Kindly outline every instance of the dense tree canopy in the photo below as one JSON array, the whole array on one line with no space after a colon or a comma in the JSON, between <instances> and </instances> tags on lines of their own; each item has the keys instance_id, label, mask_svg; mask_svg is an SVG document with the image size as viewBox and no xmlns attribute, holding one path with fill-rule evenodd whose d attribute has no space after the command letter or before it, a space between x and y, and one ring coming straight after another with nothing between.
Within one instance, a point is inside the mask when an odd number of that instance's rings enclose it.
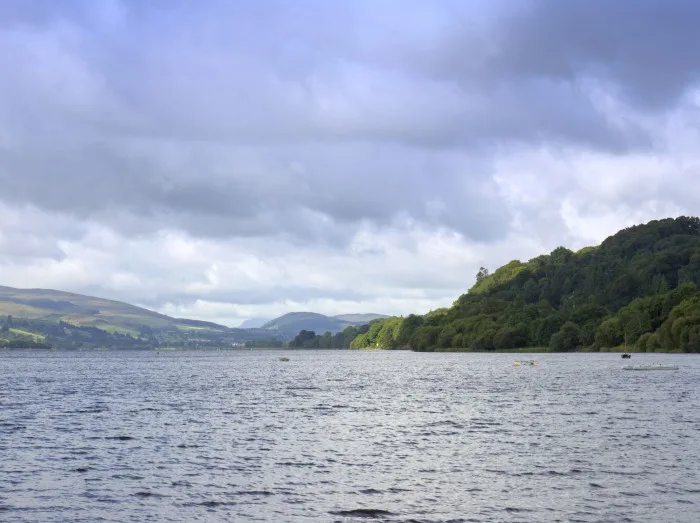
<instances>
[{"instance_id":1,"label":"dense tree canopy","mask_svg":"<svg viewBox=\"0 0 700 523\"><path fill-rule=\"evenodd\" d=\"M316 335L315 331L303 330L289 343L289 348L332 348L334 349L349 348L353 340L357 337L365 333L369 328L368 324L359 326L349 326L344 330L335 334L331 334L331 332L327 332L322 335Z\"/></svg>"}]
</instances>

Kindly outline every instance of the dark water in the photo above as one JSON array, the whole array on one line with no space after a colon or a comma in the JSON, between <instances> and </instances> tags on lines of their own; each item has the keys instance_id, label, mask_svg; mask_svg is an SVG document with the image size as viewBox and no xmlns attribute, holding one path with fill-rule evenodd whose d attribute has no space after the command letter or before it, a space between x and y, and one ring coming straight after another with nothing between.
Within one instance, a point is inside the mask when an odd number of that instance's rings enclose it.
<instances>
[{"instance_id":1,"label":"dark water","mask_svg":"<svg viewBox=\"0 0 700 523\"><path fill-rule=\"evenodd\" d=\"M281 352L131 353L122 352L56 353L0 351L0 520L13 522L182 521L364 522L521 521L699 522L700 516L700 356L634 355L632 361L676 362L682 369L674 372L633 372L620 370L624 362L616 354L530 355L424 354L405 352L302 351L290 353L291 362L279 362ZM537 358L537 367L512 367L513 358Z\"/></svg>"}]
</instances>

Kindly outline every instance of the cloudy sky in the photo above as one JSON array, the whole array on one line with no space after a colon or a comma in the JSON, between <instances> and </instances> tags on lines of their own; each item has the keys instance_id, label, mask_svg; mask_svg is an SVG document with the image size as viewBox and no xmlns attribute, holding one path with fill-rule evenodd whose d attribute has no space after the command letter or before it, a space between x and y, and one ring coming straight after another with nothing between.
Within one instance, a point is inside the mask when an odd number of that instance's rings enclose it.
<instances>
[{"instance_id":1,"label":"cloudy sky","mask_svg":"<svg viewBox=\"0 0 700 523\"><path fill-rule=\"evenodd\" d=\"M249 317L272 317L289 311L419 313L448 304L472 285L480 265L493 269L514 258L525 260L561 245L571 248L597 243L620 228L655 218L700 213L700 2L689 0L628 1L494 0L297 0L1 0L0 17L0 285L54 288L128 301L172 315L215 321L234 326Z\"/></svg>"}]
</instances>

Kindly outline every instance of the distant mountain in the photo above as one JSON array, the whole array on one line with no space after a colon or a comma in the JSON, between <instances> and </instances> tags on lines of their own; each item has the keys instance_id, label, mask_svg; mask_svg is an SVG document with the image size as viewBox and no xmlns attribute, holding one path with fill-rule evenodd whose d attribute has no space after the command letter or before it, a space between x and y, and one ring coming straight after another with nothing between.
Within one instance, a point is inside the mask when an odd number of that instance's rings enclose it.
<instances>
[{"instance_id":1,"label":"distant mountain","mask_svg":"<svg viewBox=\"0 0 700 523\"><path fill-rule=\"evenodd\" d=\"M44 342L59 348L84 348L107 347L140 348L165 347L228 347L248 341L279 338L279 333L270 330L230 328L211 322L175 318L122 302L49 289L22 289L0 286L0 343L25 339Z\"/></svg>"},{"instance_id":2,"label":"distant mountain","mask_svg":"<svg viewBox=\"0 0 700 523\"><path fill-rule=\"evenodd\" d=\"M239 328L261 328L263 325L272 320L269 318L258 318L254 317L246 320L242 322L239 326Z\"/></svg>"},{"instance_id":3,"label":"distant mountain","mask_svg":"<svg viewBox=\"0 0 700 523\"><path fill-rule=\"evenodd\" d=\"M292 312L270 321L264 324L261 328L266 330L275 331L283 338L287 340L294 338L302 330L313 331L318 334L322 334L326 332L330 332L334 334L352 325L360 325L365 324L374 319L384 318L387 316L376 314L349 314L330 317L322 314L310 312Z\"/></svg>"}]
</instances>

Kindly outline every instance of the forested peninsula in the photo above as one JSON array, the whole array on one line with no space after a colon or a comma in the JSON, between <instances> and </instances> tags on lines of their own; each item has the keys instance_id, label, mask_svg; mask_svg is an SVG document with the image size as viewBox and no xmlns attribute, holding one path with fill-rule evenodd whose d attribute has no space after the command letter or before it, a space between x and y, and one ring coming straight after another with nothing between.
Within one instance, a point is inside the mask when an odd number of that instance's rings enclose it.
<instances>
[{"instance_id":1,"label":"forested peninsula","mask_svg":"<svg viewBox=\"0 0 700 523\"><path fill-rule=\"evenodd\" d=\"M681 217L654 221L622 230L595 247L587 247L577 252L561 247L526 262L514 260L491 273L483 267L478 273L475 284L449 307L432 311L427 314L376 320L362 327L352 326L334 335L303 331L288 345L299 348L408 349L419 351L495 351L532 348L545 348L552 351L605 350L700 352L700 219L696 217Z\"/></svg>"}]
</instances>

